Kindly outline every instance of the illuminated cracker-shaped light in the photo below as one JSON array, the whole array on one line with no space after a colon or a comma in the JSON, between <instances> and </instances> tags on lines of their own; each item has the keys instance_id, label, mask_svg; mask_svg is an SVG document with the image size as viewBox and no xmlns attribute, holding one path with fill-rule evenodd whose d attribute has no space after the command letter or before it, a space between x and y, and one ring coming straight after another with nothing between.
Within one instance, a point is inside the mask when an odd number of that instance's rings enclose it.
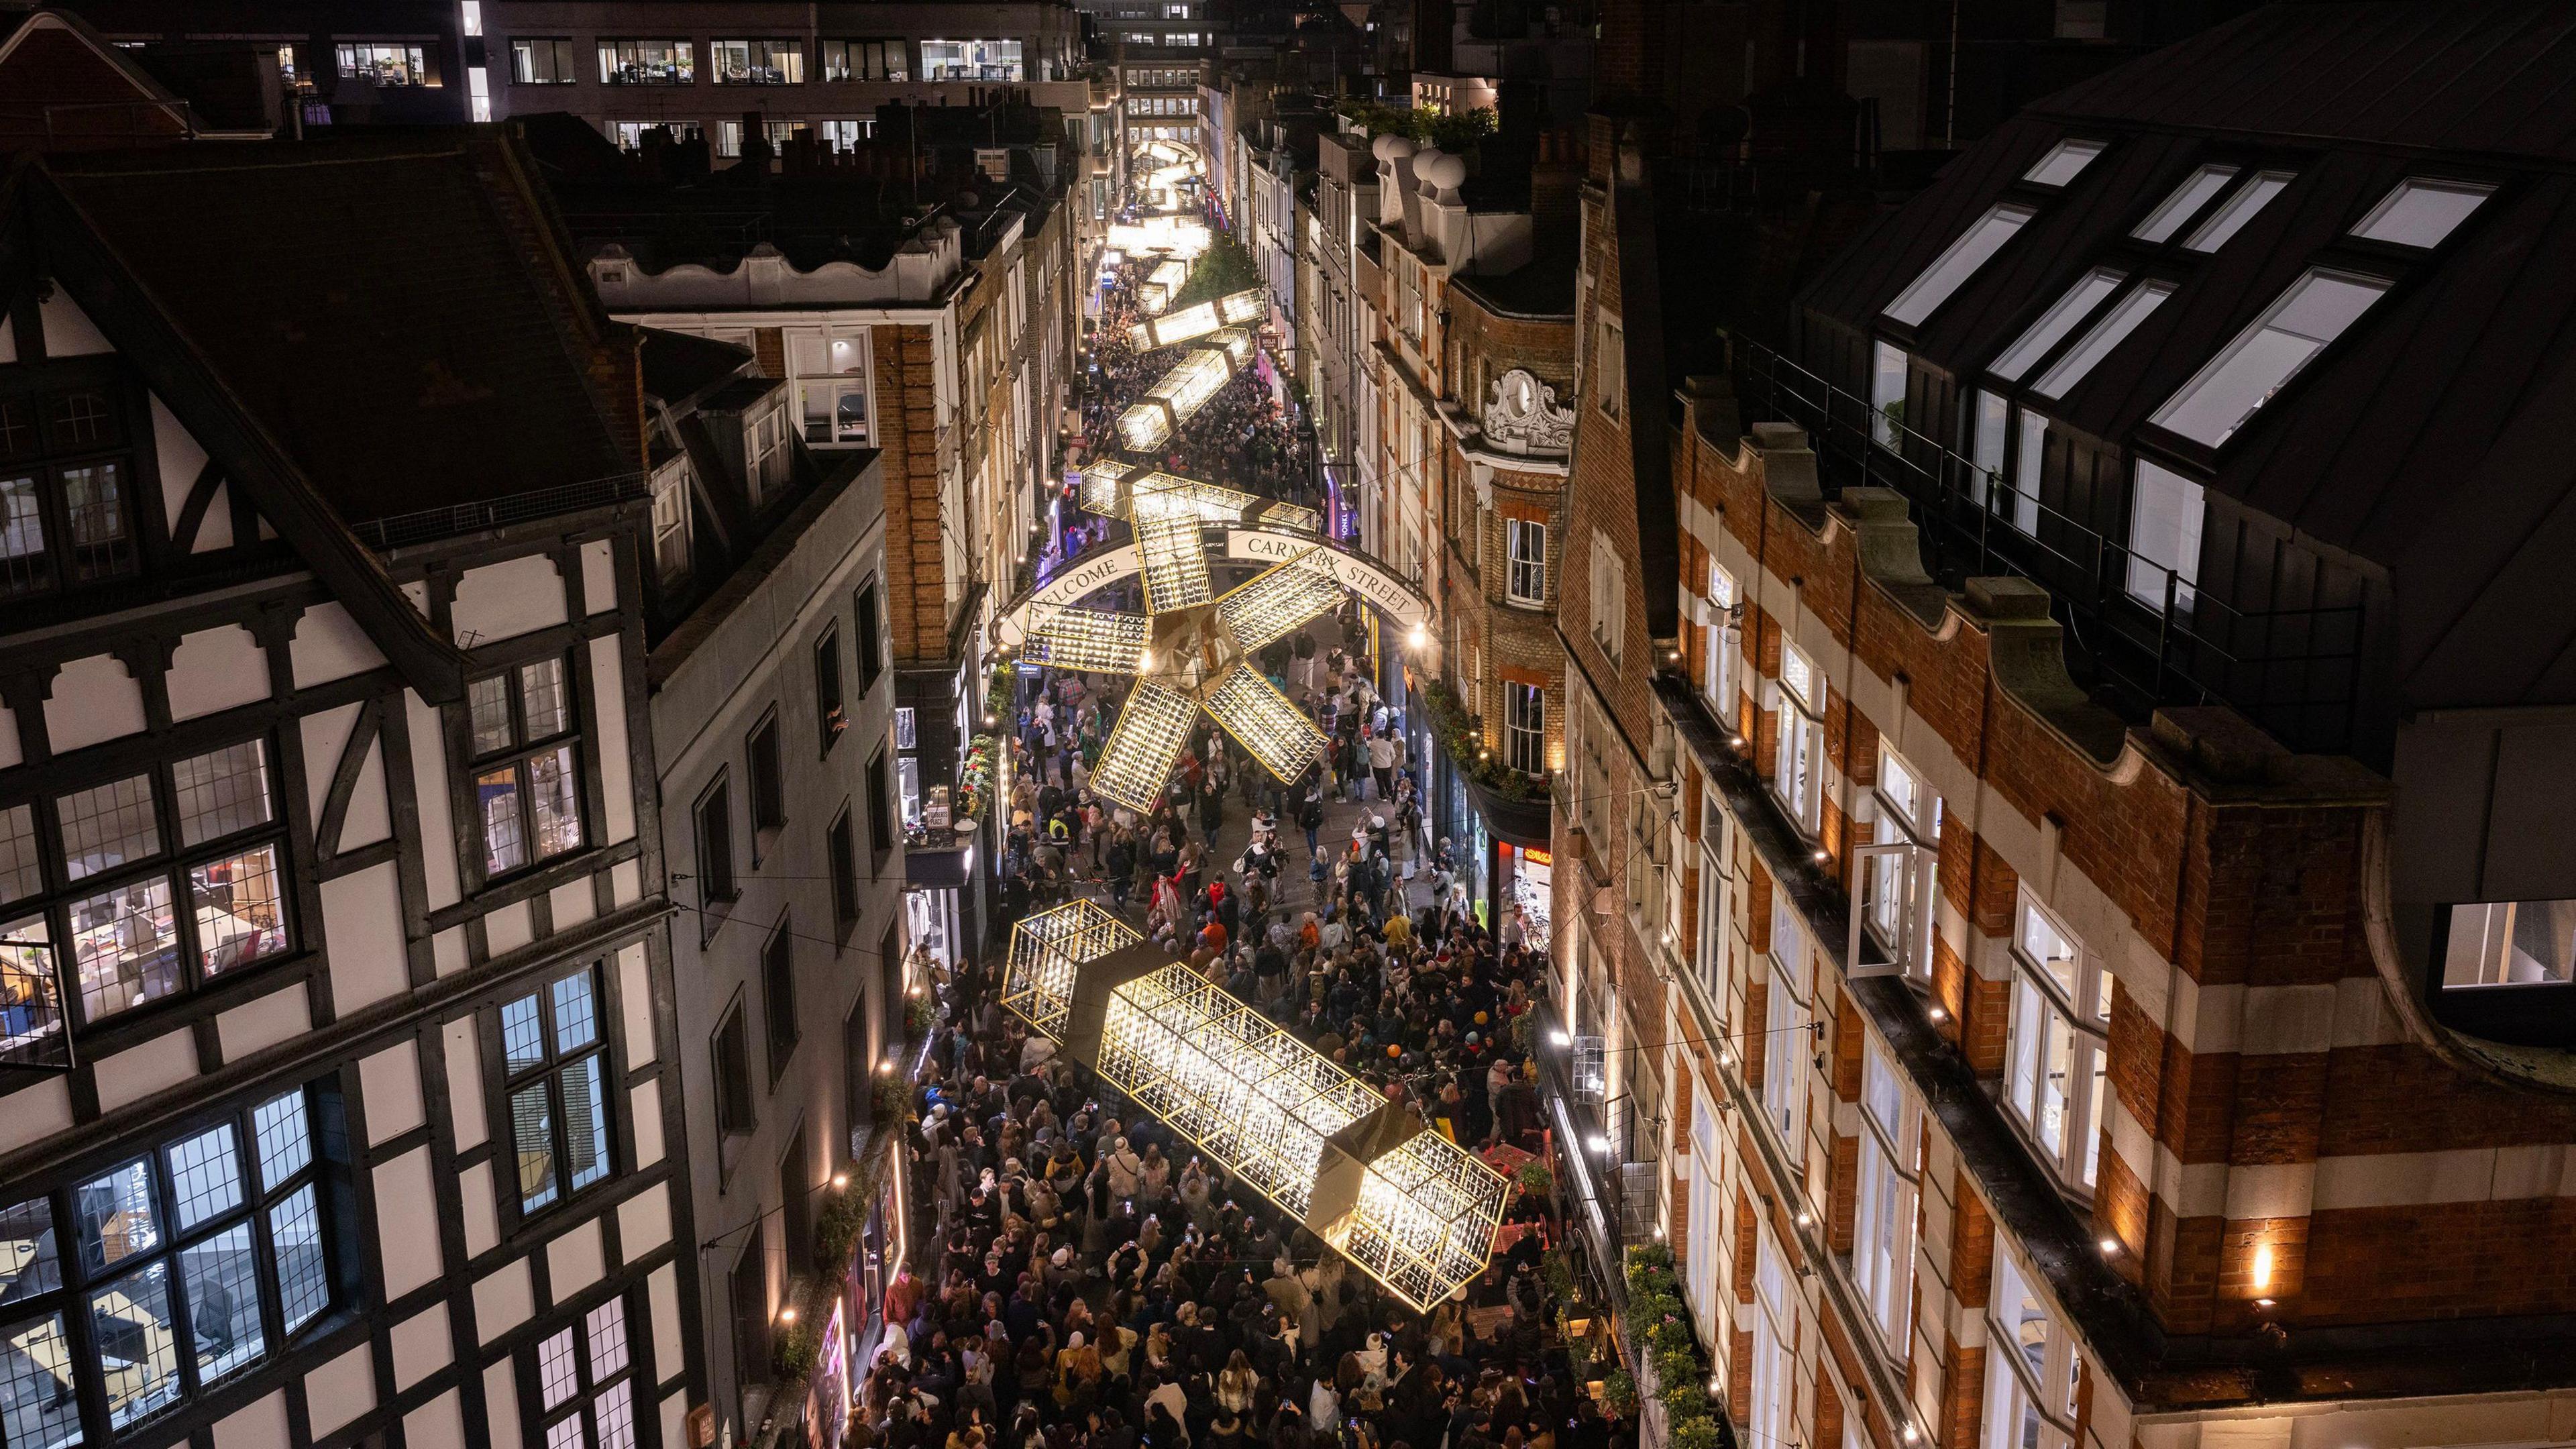
<instances>
[{"instance_id":1,"label":"illuminated cracker-shaped light","mask_svg":"<svg viewBox=\"0 0 2576 1449\"><path fill-rule=\"evenodd\" d=\"M1250 364L1254 351L1254 343L1249 331L1239 327L1226 327L1208 336L1207 344L1226 353L1237 370Z\"/></svg>"},{"instance_id":2,"label":"illuminated cracker-shaped light","mask_svg":"<svg viewBox=\"0 0 2576 1449\"><path fill-rule=\"evenodd\" d=\"M1258 321L1267 309L1263 289L1255 287L1180 309L1133 325L1130 332L1139 350L1151 350L1193 341L1229 326L1240 326Z\"/></svg>"},{"instance_id":3,"label":"illuminated cracker-shaped light","mask_svg":"<svg viewBox=\"0 0 2576 1449\"><path fill-rule=\"evenodd\" d=\"M1282 783L1297 780L1314 761L1326 743L1324 734L1254 668L1238 664L1208 695L1205 708L1233 737Z\"/></svg>"},{"instance_id":4,"label":"illuminated cracker-shaped light","mask_svg":"<svg viewBox=\"0 0 2576 1449\"><path fill-rule=\"evenodd\" d=\"M1330 553L1320 547L1309 549L1228 592L1217 601L1218 609L1243 649L1255 652L1341 604L1346 592L1332 573Z\"/></svg>"},{"instance_id":5,"label":"illuminated cracker-shaped light","mask_svg":"<svg viewBox=\"0 0 2576 1449\"><path fill-rule=\"evenodd\" d=\"M1203 407L1230 379L1234 370L1231 356L1220 348L1192 348L1148 389L1144 397L1123 412L1117 425L1123 442L1132 450L1145 451L1160 447L1178 427Z\"/></svg>"},{"instance_id":6,"label":"illuminated cracker-shaped light","mask_svg":"<svg viewBox=\"0 0 2576 1449\"><path fill-rule=\"evenodd\" d=\"M1151 811L1181 751L1186 748L1199 706L1187 696L1149 680L1139 680L1120 710L1090 783L1094 792L1140 813Z\"/></svg>"},{"instance_id":7,"label":"illuminated cracker-shaped light","mask_svg":"<svg viewBox=\"0 0 2576 1449\"><path fill-rule=\"evenodd\" d=\"M1126 463L1102 459L1089 462L1083 468L1077 494L1080 506L1086 511L1105 516L1122 516L1124 511L1119 501L1123 484L1138 471Z\"/></svg>"},{"instance_id":8,"label":"illuminated cracker-shaped light","mask_svg":"<svg viewBox=\"0 0 2576 1449\"><path fill-rule=\"evenodd\" d=\"M1142 666L1152 622L1146 615L1065 608L1049 612L1029 629L1026 658L1031 662L1081 670L1135 672Z\"/></svg>"},{"instance_id":9,"label":"illuminated cracker-shaped light","mask_svg":"<svg viewBox=\"0 0 2576 1449\"><path fill-rule=\"evenodd\" d=\"M1200 521L1184 513L1166 516L1141 518L1134 523L1149 614L1164 614L1211 601L1213 593L1204 555ZM1140 667L1150 669L1150 659Z\"/></svg>"},{"instance_id":10,"label":"illuminated cracker-shaped light","mask_svg":"<svg viewBox=\"0 0 2576 1449\"><path fill-rule=\"evenodd\" d=\"M1155 947L1090 901L1077 901L1016 923L1003 1003L1303 1224L1419 1312L1456 1292L1484 1269L1510 1188L1498 1173Z\"/></svg>"},{"instance_id":11,"label":"illuminated cracker-shaped light","mask_svg":"<svg viewBox=\"0 0 2576 1449\"><path fill-rule=\"evenodd\" d=\"M1147 280L1152 284L1176 291L1187 281L1190 269L1189 264L1176 258L1161 261L1149 272Z\"/></svg>"}]
</instances>

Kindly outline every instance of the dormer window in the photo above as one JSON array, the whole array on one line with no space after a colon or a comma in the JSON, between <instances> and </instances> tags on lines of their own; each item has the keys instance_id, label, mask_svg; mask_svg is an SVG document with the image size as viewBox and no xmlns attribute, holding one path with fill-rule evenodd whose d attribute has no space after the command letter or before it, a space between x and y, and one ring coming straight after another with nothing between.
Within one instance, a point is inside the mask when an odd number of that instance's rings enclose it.
<instances>
[{"instance_id":1,"label":"dormer window","mask_svg":"<svg viewBox=\"0 0 2576 1449\"><path fill-rule=\"evenodd\" d=\"M2379 298L2390 285L2383 279L2312 268L2154 414L2151 421L2189 439L2213 448L2224 444L2260 408Z\"/></svg>"},{"instance_id":2,"label":"dormer window","mask_svg":"<svg viewBox=\"0 0 2576 1449\"><path fill-rule=\"evenodd\" d=\"M2041 160L2023 175L2023 180L2037 186L2061 188L2071 183L2106 149L2106 143L2094 139L2068 138L2058 142Z\"/></svg>"},{"instance_id":3,"label":"dormer window","mask_svg":"<svg viewBox=\"0 0 2576 1449\"><path fill-rule=\"evenodd\" d=\"M2354 237L2411 248L2430 249L2439 245L2493 193L2492 185L2411 177L2399 183L2351 230Z\"/></svg>"},{"instance_id":4,"label":"dormer window","mask_svg":"<svg viewBox=\"0 0 2576 1449\"><path fill-rule=\"evenodd\" d=\"M1918 326L2037 215L2035 209L2026 205L2007 203L1992 207L1933 261L1886 309L1887 317L1906 326Z\"/></svg>"},{"instance_id":5,"label":"dormer window","mask_svg":"<svg viewBox=\"0 0 2576 1449\"><path fill-rule=\"evenodd\" d=\"M775 497L787 484L791 459L786 432L786 411L783 406L773 408L745 421L746 478L750 504L756 509Z\"/></svg>"},{"instance_id":6,"label":"dormer window","mask_svg":"<svg viewBox=\"0 0 2576 1449\"><path fill-rule=\"evenodd\" d=\"M132 465L126 454L126 433L113 396L106 389L76 388L54 393L0 399L0 598L43 592L131 573L137 563L131 500Z\"/></svg>"}]
</instances>

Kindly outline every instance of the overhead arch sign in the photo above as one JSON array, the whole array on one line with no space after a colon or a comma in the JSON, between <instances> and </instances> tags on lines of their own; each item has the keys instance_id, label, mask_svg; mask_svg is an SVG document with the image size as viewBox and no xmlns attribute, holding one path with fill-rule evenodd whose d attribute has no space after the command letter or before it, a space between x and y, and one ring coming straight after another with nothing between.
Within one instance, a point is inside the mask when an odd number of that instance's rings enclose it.
<instances>
[{"instance_id":1,"label":"overhead arch sign","mask_svg":"<svg viewBox=\"0 0 2576 1449\"><path fill-rule=\"evenodd\" d=\"M1312 535L1245 527L1220 529L1226 560L1270 566L1311 554L1309 564L1405 629L1430 626L1432 615L1431 602L1408 583L1370 559L1327 543L1319 547ZM1003 647L1021 648L1034 624L1107 586L1137 576L1144 566L1138 546L1131 543L1083 554L1047 582L1024 593L1004 607L994 624L994 641Z\"/></svg>"}]
</instances>

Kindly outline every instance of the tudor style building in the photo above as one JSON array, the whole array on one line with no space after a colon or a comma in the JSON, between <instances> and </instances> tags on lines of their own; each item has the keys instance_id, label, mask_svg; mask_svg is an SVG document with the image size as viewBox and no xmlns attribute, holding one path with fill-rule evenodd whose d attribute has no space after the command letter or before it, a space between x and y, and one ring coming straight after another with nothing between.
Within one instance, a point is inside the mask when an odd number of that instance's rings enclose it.
<instances>
[{"instance_id":1,"label":"tudor style building","mask_svg":"<svg viewBox=\"0 0 2576 1449\"><path fill-rule=\"evenodd\" d=\"M7 1025L0 1159L10 1253L0 1427L10 1443L339 1445L543 1442L577 1419L592 1442L680 1443L688 1409L705 1398L660 855L644 693L648 508L634 334L610 322L545 238L543 203L498 138L454 132L302 148L261 144L21 160L10 179L11 307L0 380L7 527L0 534L0 1017ZM471 275L470 294L423 280Z\"/></svg>"},{"instance_id":2,"label":"tudor style building","mask_svg":"<svg viewBox=\"0 0 2576 1449\"><path fill-rule=\"evenodd\" d=\"M2576 39L2555 7L2273 7L2039 104L1977 145L1801 295L1792 357L1739 344L1733 378L1665 379L1667 297L1689 274L1656 213L1677 193L1637 80L1641 17L1614 7L1602 41L1611 98L1592 118L1570 547L1613 562L1567 572L1560 611L1572 708L1556 838L1571 1112L1605 1124L1605 1170L1573 1175L1604 1247L1668 1240L1727 1411L1748 1443L1978 1446L2499 1445L2561 1440L2576 1391L2576 1310L2554 1249L2571 1210L2566 856L2547 804L2568 766L2556 653L2571 621L2543 559L2566 479L2558 451L2565 296L2531 280L2563 272L2564 100L2539 79ZM2373 76L2416 76L2397 111Z\"/></svg>"}]
</instances>

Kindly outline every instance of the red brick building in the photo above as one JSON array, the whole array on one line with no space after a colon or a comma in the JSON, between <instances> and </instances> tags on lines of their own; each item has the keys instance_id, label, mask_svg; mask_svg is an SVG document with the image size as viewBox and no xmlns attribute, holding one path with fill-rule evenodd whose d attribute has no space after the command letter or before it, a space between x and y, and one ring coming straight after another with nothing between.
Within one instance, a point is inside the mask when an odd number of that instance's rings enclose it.
<instances>
[{"instance_id":1,"label":"red brick building","mask_svg":"<svg viewBox=\"0 0 2576 1449\"><path fill-rule=\"evenodd\" d=\"M1666 1240L1744 1443L1838 1445L2508 1444L2565 1440L2576 1405L2576 1289L2560 1263L2576 1200L2567 872L2546 801L2567 760L2552 667L2568 609L2541 587L2564 469L2522 449L2564 364L2561 295L2535 284L2576 241L2545 216L2563 181L2523 65L2576 44L2564 15L2414 6L2268 10L2040 104L1959 160L1802 293L1794 359L1742 346L1733 379L1664 379L1663 297L1690 262L1659 255L1652 120L1596 112L1585 213L1576 454L1562 598L1570 716L1556 830L1569 1137L1609 1139L1578 1183L1614 1241ZM2439 69L2398 117L2308 76Z\"/></svg>"}]
</instances>

